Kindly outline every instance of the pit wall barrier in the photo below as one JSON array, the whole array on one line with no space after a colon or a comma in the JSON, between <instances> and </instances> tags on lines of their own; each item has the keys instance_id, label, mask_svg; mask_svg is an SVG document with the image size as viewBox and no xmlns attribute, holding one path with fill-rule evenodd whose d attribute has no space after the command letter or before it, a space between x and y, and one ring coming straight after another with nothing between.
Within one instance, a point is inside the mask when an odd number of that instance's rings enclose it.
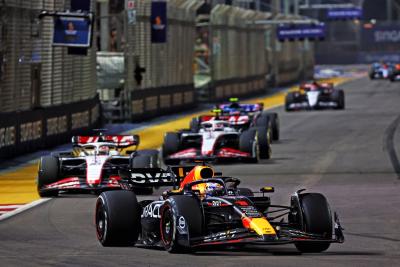
<instances>
[{"instance_id":1,"label":"pit wall barrier","mask_svg":"<svg viewBox=\"0 0 400 267\"><path fill-rule=\"evenodd\" d=\"M101 111L99 99L95 98L69 104L54 106L44 109L16 112L0 113L0 162L12 157L65 143L70 142L71 136L81 134L88 134L92 128L101 126Z\"/></svg>"}]
</instances>

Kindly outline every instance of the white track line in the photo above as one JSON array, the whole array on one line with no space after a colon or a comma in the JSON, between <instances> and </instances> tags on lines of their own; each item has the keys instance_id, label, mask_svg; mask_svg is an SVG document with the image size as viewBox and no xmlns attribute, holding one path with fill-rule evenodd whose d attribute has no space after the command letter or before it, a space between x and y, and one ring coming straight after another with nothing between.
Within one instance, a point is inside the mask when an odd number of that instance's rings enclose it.
<instances>
[{"instance_id":1,"label":"white track line","mask_svg":"<svg viewBox=\"0 0 400 267\"><path fill-rule=\"evenodd\" d=\"M29 209L46 202L50 200L52 198L43 198L29 203L22 206L12 211L4 213L5 214L0 215L0 223L3 219L4 220L22 212Z\"/></svg>"}]
</instances>

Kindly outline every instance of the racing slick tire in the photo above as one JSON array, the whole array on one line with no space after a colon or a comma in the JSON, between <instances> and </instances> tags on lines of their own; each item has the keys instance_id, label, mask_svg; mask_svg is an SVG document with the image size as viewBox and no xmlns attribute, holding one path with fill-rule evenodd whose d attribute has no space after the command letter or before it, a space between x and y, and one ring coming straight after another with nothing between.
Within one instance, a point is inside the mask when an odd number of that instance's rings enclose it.
<instances>
[{"instance_id":1,"label":"racing slick tire","mask_svg":"<svg viewBox=\"0 0 400 267\"><path fill-rule=\"evenodd\" d=\"M149 167L152 168L158 168L161 166L159 156L159 152L158 150L154 150L148 149L150 150L142 150L138 151L138 155L141 156L149 156L150 158L150 162Z\"/></svg>"},{"instance_id":2,"label":"racing slick tire","mask_svg":"<svg viewBox=\"0 0 400 267\"><path fill-rule=\"evenodd\" d=\"M289 111L293 111L292 110L290 107L291 104L295 102L294 92L290 92L286 95L285 100L285 110L289 112Z\"/></svg>"},{"instance_id":3,"label":"racing slick tire","mask_svg":"<svg viewBox=\"0 0 400 267\"><path fill-rule=\"evenodd\" d=\"M337 103L337 107L334 109L341 109L341 110L345 108L345 100L344 91L342 90L336 90L332 93L331 100Z\"/></svg>"},{"instance_id":4,"label":"racing slick tire","mask_svg":"<svg viewBox=\"0 0 400 267\"><path fill-rule=\"evenodd\" d=\"M156 167L152 167L154 163L153 161L154 157L145 154L143 155L140 154L138 155L132 159L131 166L132 170L134 168L158 168ZM154 190L153 187L137 187L133 189L136 194L145 195L150 195L152 194Z\"/></svg>"},{"instance_id":5,"label":"racing slick tire","mask_svg":"<svg viewBox=\"0 0 400 267\"><path fill-rule=\"evenodd\" d=\"M170 162L169 160L166 160L168 156L178 152L180 145L180 137L178 133L172 132L167 132L164 137L164 141L162 147L162 155L165 163L168 164L174 164L174 162Z\"/></svg>"},{"instance_id":6,"label":"racing slick tire","mask_svg":"<svg viewBox=\"0 0 400 267\"><path fill-rule=\"evenodd\" d=\"M332 217L329 205L326 199L322 194L318 193L306 193L300 195L300 203L302 212L303 222L303 231L313 234L321 235L325 238L330 239L332 238ZM296 242L295 245L298 250L303 253L316 253L324 251L328 249L330 245L330 242L307 241L305 242Z\"/></svg>"},{"instance_id":7,"label":"racing slick tire","mask_svg":"<svg viewBox=\"0 0 400 267\"><path fill-rule=\"evenodd\" d=\"M280 124L278 114L274 112L265 112L261 115L264 116L268 116L271 123L271 128L272 136L271 134L272 140L276 141L279 140L280 136ZM258 124L257 120L256 123L257 124Z\"/></svg>"},{"instance_id":8,"label":"racing slick tire","mask_svg":"<svg viewBox=\"0 0 400 267\"><path fill-rule=\"evenodd\" d=\"M273 125L272 118L269 114L262 114L256 119L255 126L258 127L265 127L263 128L267 129L269 138L271 143L273 139L273 128L272 123Z\"/></svg>"},{"instance_id":9,"label":"racing slick tire","mask_svg":"<svg viewBox=\"0 0 400 267\"><path fill-rule=\"evenodd\" d=\"M38 193L40 197L54 197L58 195L58 191L56 190L46 191L48 190L44 191L41 189L46 185L52 184L58 180L59 172L59 159L53 156L44 156L40 158L39 169L37 180L37 185Z\"/></svg>"},{"instance_id":10,"label":"racing slick tire","mask_svg":"<svg viewBox=\"0 0 400 267\"><path fill-rule=\"evenodd\" d=\"M117 191L108 191L101 193L96 202L95 221L97 238L103 246L132 246L137 242L139 233L141 228L140 219L140 206L137 200L137 198L134 192L125 190L119 190Z\"/></svg>"},{"instance_id":11,"label":"racing slick tire","mask_svg":"<svg viewBox=\"0 0 400 267\"><path fill-rule=\"evenodd\" d=\"M176 195L178 196L170 196L165 202L161 208L160 212L161 216L160 223L161 239L165 249L171 253L183 253L191 251L190 244L190 239L202 236L203 232L203 216L200 205L201 205L197 199L191 196ZM188 234L180 234L185 232Z\"/></svg>"},{"instance_id":12,"label":"racing slick tire","mask_svg":"<svg viewBox=\"0 0 400 267\"><path fill-rule=\"evenodd\" d=\"M239 140L239 150L245 152L250 153L251 157L248 162L256 163L259 161L260 155L260 147L258 141L257 134L257 130L256 128L252 128L248 130L241 133Z\"/></svg>"},{"instance_id":13,"label":"racing slick tire","mask_svg":"<svg viewBox=\"0 0 400 267\"><path fill-rule=\"evenodd\" d=\"M257 137L259 149L259 155L261 159L270 159L272 154L271 145L271 139L270 137L271 133L264 127L255 127L255 129L257 132Z\"/></svg>"},{"instance_id":14,"label":"racing slick tire","mask_svg":"<svg viewBox=\"0 0 400 267\"><path fill-rule=\"evenodd\" d=\"M191 122L190 123L190 130L195 133L199 132L200 127L200 123L198 118L192 118Z\"/></svg>"}]
</instances>

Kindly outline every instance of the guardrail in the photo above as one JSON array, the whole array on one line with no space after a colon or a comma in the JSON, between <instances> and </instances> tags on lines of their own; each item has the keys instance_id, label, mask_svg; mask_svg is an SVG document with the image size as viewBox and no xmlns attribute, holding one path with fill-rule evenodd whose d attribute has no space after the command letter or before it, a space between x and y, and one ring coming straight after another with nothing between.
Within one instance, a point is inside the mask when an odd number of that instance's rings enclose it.
<instances>
[{"instance_id":1,"label":"guardrail","mask_svg":"<svg viewBox=\"0 0 400 267\"><path fill-rule=\"evenodd\" d=\"M72 135L83 134L88 133L91 128L100 126L101 122L101 109L98 97L74 103L55 106L44 109L39 109L27 111L3 113L0 113L0 161L10 158L10 157L65 143L69 141Z\"/></svg>"}]
</instances>

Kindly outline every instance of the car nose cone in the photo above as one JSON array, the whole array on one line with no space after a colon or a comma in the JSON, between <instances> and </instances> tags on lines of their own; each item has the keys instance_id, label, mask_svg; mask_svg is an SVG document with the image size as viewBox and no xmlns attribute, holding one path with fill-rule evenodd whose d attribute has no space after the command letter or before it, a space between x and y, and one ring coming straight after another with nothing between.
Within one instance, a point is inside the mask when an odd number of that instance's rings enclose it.
<instances>
[{"instance_id":1,"label":"car nose cone","mask_svg":"<svg viewBox=\"0 0 400 267\"><path fill-rule=\"evenodd\" d=\"M320 93L317 91L309 91L311 92L307 92L307 96L309 105L310 107L314 107L316 106L318 102L318 98Z\"/></svg>"}]
</instances>

